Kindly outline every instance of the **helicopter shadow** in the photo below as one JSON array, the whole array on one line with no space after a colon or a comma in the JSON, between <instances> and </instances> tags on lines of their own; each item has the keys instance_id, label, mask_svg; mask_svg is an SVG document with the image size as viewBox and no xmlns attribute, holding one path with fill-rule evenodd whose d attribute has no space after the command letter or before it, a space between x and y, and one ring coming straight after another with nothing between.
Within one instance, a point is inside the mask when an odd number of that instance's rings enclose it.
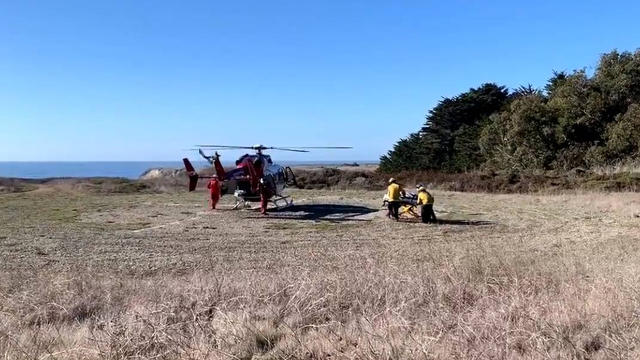
<instances>
[{"instance_id":1,"label":"helicopter shadow","mask_svg":"<svg viewBox=\"0 0 640 360\"><path fill-rule=\"evenodd\" d=\"M338 204L306 204L304 205L294 205L286 208L270 210L266 216L251 216L248 218L257 219L274 219L297 220L326 221L330 222L351 221L372 221L368 219L359 218L360 216L377 212L378 210L363 206Z\"/></svg>"}]
</instances>

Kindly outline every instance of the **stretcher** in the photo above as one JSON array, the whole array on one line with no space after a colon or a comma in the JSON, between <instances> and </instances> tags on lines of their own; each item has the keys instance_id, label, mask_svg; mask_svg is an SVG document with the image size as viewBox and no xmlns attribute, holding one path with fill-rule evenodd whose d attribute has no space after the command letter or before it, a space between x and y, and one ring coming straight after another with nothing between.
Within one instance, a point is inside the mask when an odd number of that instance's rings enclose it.
<instances>
[{"instance_id":1,"label":"stretcher","mask_svg":"<svg viewBox=\"0 0 640 360\"><path fill-rule=\"evenodd\" d=\"M417 194L411 193L400 197L400 202L401 204L398 213L400 217L415 218L421 218L418 210L417 199ZM383 198L383 207L387 209L388 201L388 197L386 194Z\"/></svg>"}]
</instances>

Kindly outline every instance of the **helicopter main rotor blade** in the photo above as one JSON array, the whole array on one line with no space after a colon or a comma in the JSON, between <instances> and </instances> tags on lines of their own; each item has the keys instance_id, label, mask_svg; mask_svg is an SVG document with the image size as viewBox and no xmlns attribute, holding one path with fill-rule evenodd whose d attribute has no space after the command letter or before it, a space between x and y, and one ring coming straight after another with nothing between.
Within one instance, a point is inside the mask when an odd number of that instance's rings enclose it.
<instances>
[{"instance_id":1,"label":"helicopter main rotor blade","mask_svg":"<svg viewBox=\"0 0 640 360\"><path fill-rule=\"evenodd\" d=\"M202 148L221 149L254 149L254 147L252 146L236 146L218 145L193 145Z\"/></svg>"},{"instance_id":2,"label":"helicopter main rotor blade","mask_svg":"<svg viewBox=\"0 0 640 360\"><path fill-rule=\"evenodd\" d=\"M294 146L291 147L287 146L289 147L284 147L282 148L292 149L351 149L354 147L346 146L332 146L328 147L320 146L302 147ZM277 147L271 147L274 149L282 149L278 147Z\"/></svg>"},{"instance_id":3,"label":"helicopter main rotor blade","mask_svg":"<svg viewBox=\"0 0 640 360\"><path fill-rule=\"evenodd\" d=\"M270 150L268 149L285 151L302 152L310 152L307 150L297 149L283 148L279 147L251 146L236 146L216 145L195 145L201 148L210 149L218 149L222 150L227 149L237 149L260 150Z\"/></svg>"},{"instance_id":4,"label":"helicopter main rotor blade","mask_svg":"<svg viewBox=\"0 0 640 360\"><path fill-rule=\"evenodd\" d=\"M283 151L300 152L309 152L308 150L296 149L288 148L272 147L268 147L264 149L267 149Z\"/></svg>"},{"instance_id":5,"label":"helicopter main rotor blade","mask_svg":"<svg viewBox=\"0 0 640 360\"><path fill-rule=\"evenodd\" d=\"M235 149L243 149L260 151L265 150L276 150L296 152L310 152L305 149L352 149L352 147L346 146L318 146L300 147L296 146L290 147L274 147L261 145L247 146L216 145L212 144L202 144L200 145L194 145L200 148L210 149L214 150Z\"/></svg>"}]
</instances>

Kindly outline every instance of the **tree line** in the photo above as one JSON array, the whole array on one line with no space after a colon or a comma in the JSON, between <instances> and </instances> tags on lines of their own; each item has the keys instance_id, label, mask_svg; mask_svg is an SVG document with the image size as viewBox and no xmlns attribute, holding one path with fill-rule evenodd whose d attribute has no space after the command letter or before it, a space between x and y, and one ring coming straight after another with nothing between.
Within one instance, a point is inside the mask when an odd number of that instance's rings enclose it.
<instances>
[{"instance_id":1,"label":"tree line","mask_svg":"<svg viewBox=\"0 0 640 360\"><path fill-rule=\"evenodd\" d=\"M510 91L506 87L487 83L450 98L443 98L426 116L426 121L420 130L398 141L388 153L380 158L380 171L395 172L407 170L436 170L448 172L459 172L482 169L517 171L538 170L568 170L576 168L586 168L636 160L640 155L640 49L632 53L614 51L602 55L593 75L589 76L584 69L571 72L554 72L543 89L536 89L529 85Z\"/></svg>"}]
</instances>

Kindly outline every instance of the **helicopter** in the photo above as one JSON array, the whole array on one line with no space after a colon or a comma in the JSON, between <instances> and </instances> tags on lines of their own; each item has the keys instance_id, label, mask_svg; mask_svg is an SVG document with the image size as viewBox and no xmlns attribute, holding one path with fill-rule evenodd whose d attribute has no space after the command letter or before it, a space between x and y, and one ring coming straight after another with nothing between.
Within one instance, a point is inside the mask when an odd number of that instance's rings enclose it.
<instances>
[{"instance_id":1,"label":"helicopter","mask_svg":"<svg viewBox=\"0 0 640 360\"><path fill-rule=\"evenodd\" d=\"M282 194L285 188L297 185L295 175L289 166L284 166L274 163L270 155L263 153L267 150L272 150L307 153L312 149L351 149L352 147L344 146L322 147L274 147L257 144L252 146L204 145L195 145L200 155L212 165L216 175L222 183L221 194L223 195L232 193L236 200L233 210L248 207L250 202L261 202L260 187L263 186L270 202L279 209L293 205L292 197ZM239 150L241 149L254 150L256 154L245 154L236 159L235 168L229 170L225 170L220 160L221 157L217 150ZM182 158L189 181L189 191L195 191L199 179L208 178L213 178L213 176L204 176L198 174L188 158ZM204 150L215 150L214 155L207 155Z\"/></svg>"}]
</instances>

